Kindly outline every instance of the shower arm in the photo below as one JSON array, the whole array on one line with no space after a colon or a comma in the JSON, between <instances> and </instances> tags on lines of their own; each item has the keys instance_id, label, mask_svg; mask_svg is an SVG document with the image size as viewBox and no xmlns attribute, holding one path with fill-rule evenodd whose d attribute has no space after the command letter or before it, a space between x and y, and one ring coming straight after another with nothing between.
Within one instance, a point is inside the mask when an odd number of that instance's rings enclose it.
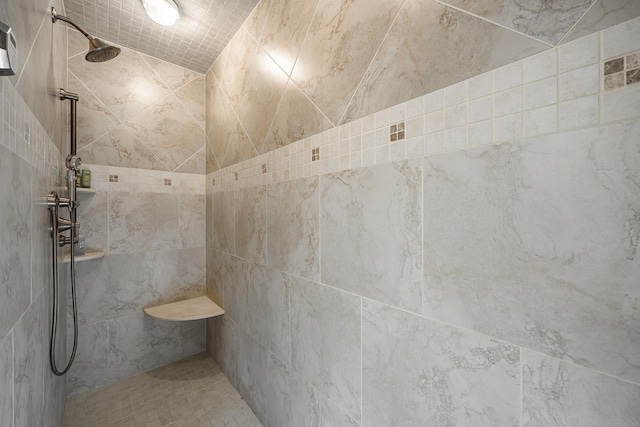
<instances>
[{"instance_id":1,"label":"shower arm","mask_svg":"<svg viewBox=\"0 0 640 427\"><path fill-rule=\"evenodd\" d=\"M54 23L58 20L60 20L67 23L71 25L83 34L86 38L91 39L95 38L92 36L87 32L71 20L65 16L58 14L55 8L53 6L52 8L51 14L52 18L52 22Z\"/></svg>"}]
</instances>

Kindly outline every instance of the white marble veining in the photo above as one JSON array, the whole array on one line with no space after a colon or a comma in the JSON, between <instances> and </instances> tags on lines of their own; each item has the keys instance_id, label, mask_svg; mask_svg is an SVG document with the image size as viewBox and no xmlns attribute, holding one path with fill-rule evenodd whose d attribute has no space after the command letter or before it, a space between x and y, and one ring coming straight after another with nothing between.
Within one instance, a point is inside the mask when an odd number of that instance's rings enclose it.
<instances>
[{"instance_id":1,"label":"white marble veining","mask_svg":"<svg viewBox=\"0 0 640 427\"><path fill-rule=\"evenodd\" d=\"M0 340L0 425L11 426L13 422L13 374L13 334L9 333Z\"/></svg>"},{"instance_id":2,"label":"white marble veining","mask_svg":"<svg viewBox=\"0 0 640 427\"><path fill-rule=\"evenodd\" d=\"M320 392L354 419L360 420L362 392L361 387L361 309L360 297L300 278L291 277L291 314L292 366L299 373L300 377L317 388Z\"/></svg>"},{"instance_id":3,"label":"white marble veining","mask_svg":"<svg viewBox=\"0 0 640 427\"><path fill-rule=\"evenodd\" d=\"M522 426L553 426L576 425L588 427L605 426L631 426L640 424L640 409L638 405L640 398L640 385L633 384L535 353L523 351L523 411Z\"/></svg>"},{"instance_id":4,"label":"white marble veining","mask_svg":"<svg viewBox=\"0 0 640 427\"><path fill-rule=\"evenodd\" d=\"M214 273L218 275L223 285L223 307L226 311L228 318L238 325L240 329L247 329L249 324L250 308L249 300L250 284L250 263L246 260L227 254L221 254L221 259L222 263L219 270Z\"/></svg>"},{"instance_id":5,"label":"white marble veining","mask_svg":"<svg viewBox=\"0 0 640 427\"><path fill-rule=\"evenodd\" d=\"M459 425L514 426L519 424L520 364L520 348L502 343L370 301L365 300L363 304L363 425L370 426L415 425Z\"/></svg>"},{"instance_id":6,"label":"white marble veining","mask_svg":"<svg viewBox=\"0 0 640 427\"><path fill-rule=\"evenodd\" d=\"M150 304L160 304L200 296L205 293L205 249L200 247L184 249L167 249L145 253L147 273L149 277L145 285L146 289L146 300ZM126 282L117 285L124 288Z\"/></svg>"},{"instance_id":7,"label":"white marble veining","mask_svg":"<svg viewBox=\"0 0 640 427\"><path fill-rule=\"evenodd\" d=\"M234 244L235 246L234 229L234 192L226 192L222 193L215 193L212 200L213 208L213 222L208 225L213 228L213 240L211 248L229 253L235 253Z\"/></svg>"},{"instance_id":8,"label":"white marble veining","mask_svg":"<svg viewBox=\"0 0 640 427\"><path fill-rule=\"evenodd\" d=\"M254 340L251 336L239 329L238 334L237 382L237 388L239 392L251 407L258 418L263 420L267 418L267 405L268 397L273 391L273 387L267 382L268 372L267 362L268 354L266 348Z\"/></svg>"},{"instance_id":9,"label":"white marble veining","mask_svg":"<svg viewBox=\"0 0 640 427\"><path fill-rule=\"evenodd\" d=\"M269 185L267 189L267 263L270 267L314 280L319 279L319 177Z\"/></svg>"},{"instance_id":10,"label":"white marble veining","mask_svg":"<svg viewBox=\"0 0 640 427\"><path fill-rule=\"evenodd\" d=\"M5 147L0 146L0 191L2 195L13 202L0 205L0 230L2 237L0 241L0 270L2 274L2 284L0 288L0 337L4 337L29 305L31 296L31 273L30 258L31 230L30 226L32 202L29 196L31 192L31 179L30 168L26 162L11 152Z\"/></svg>"},{"instance_id":11,"label":"white marble veining","mask_svg":"<svg viewBox=\"0 0 640 427\"><path fill-rule=\"evenodd\" d=\"M180 235L179 226L179 195L175 194L128 192L113 192L109 202L109 254L121 254L178 247ZM139 214L144 211L144 215Z\"/></svg>"},{"instance_id":12,"label":"white marble veining","mask_svg":"<svg viewBox=\"0 0 640 427\"><path fill-rule=\"evenodd\" d=\"M91 390L104 385L112 380L109 374L108 357L109 344L108 325L108 320L89 324L80 324L78 334L78 347L74 363L67 376L67 385L70 396L71 395ZM68 336L72 337L72 325L68 325Z\"/></svg>"},{"instance_id":13,"label":"white marble veining","mask_svg":"<svg viewBox=\"0 0 640 427\"><path fill-rule=\"evenodd\" d=\"M180 248L204 248L206 243L205 236L202 231L206 228L205 194L180 194L179 222L180 244Z\"/></svg>"},{"instance_id":14,"label":"white marble veining","mask_svg":"<svg viewBox=\"0 0 640 427\"><path fill-rule=\"evenodd\" d=\"M640 126L637 122L553 135L521 142L428 158L424 161L424 245L425 277L423 314L491 335L585 366L635 381L640 378L638 351L640 336L635 327L639 314L635 303L640 266L636 252L640 203L637 190L640 180Z\"/></svg>"},{"instance_id":15,"label":"white marble veining","mask_svg":"<svg viewBox=\"0 0 640 427\"><path fill-rule=\"evenodd\" d=\"M101 259L82 262L77 264L76 268L77 280L78 319L80 323L94 323L100 321L138 313L149 298L146 291L150 281L152 272L148 261L144 254L134 253L126 254L112 254Z\"/></svg>"},{"instance_id":16,"label":"white marble veining","mask_svg":"<svg viewBox=\"0 0 640 427\"><path fill-rule=\"evenodd\" d=\"M300 379L296 371L272 354L270 354L267 362L268 382L272 388L267 398L268 408L267 425L280 426L303 426L320 427L321 393L315 387Z\"/></svg>"},{"instance_id":17,"label":"white marble veining","mask_svg":"<svg viewBox=\"0 0 640 427\"><path fill-rule=\"evenodd\" d=\"M235 250L237 255L257 263L266 264L266 226L267 194L265 185L257 187L239 190L235 192L234 208L235 228Z\"/></svg>"},{"instance_id":18,"label":"white marble veining","mask_svg":"<svg viewBox=\"0 0 640 427\"><path fill-rule=\"evenodd\" d=\"M370 298L417 312L421 311L422 279L422 220L421 216L422 182L421 166L419 161L412 160L363 169L359 169L326 175L321 178L321 250L322 282Z\"/></svg>"},{"instance_id":19,"label":"white marble veining","mask_svg":"<svg viewBox=\"0 0 640 427\"><path fill-rule=\"evenodd\" d=\"M46 344L48 341L41 326L45 321L45 292L41 292L38 298L29 307L17 323L14 334L13 384L14 398L14 426L24 426L39 425L42 421L42 410L44 406L44 373L45 363L48 353Z\"/></svg>"},{"instance_id":20,"label":"white marble veining","mask_svg":"<svg viewBox=\"0 0 640 427\"><path fill-rule=\"evenodd\" d=\"M252 263L250 273L248 312L249 320L248 329L255 340L259 342L283 361L290 363L291 359L291 334L290 303L290 285L288 276L280 271Z\"/></svg>"}]
</instances>

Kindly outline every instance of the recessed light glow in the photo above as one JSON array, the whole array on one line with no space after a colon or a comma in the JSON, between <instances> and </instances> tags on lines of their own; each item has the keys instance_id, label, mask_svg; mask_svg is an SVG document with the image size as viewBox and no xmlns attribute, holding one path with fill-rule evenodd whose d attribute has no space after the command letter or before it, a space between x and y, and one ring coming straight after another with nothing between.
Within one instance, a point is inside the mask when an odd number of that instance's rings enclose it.
<instances>
[{"instance_id":1,"label":"recessed light glow","mask_svg":"<svg viewBox=\"0 0 640 427\"><path fill-rule=\"evenodd\" d=\"M150 18L155 22L161 25L168 26L172 25L179 19L180 15L178 6L174 0L142 0L143 7Z\"/></svg>"}]
</instances>

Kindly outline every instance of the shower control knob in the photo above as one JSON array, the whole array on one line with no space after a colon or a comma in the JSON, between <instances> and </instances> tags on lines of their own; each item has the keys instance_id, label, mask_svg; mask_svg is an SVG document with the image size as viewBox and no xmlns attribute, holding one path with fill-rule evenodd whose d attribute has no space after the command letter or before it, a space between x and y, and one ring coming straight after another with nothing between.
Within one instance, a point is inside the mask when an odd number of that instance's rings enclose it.
<instances>
[{"instance_id":1,"label":"shower control knob","mask_svg":"<svg viewBox=\"0 0 640 427\"><path fill-rule=\"evenodd\" d=\"M69 155L66 160L66 165L68 169L76 171L80 169L82 162L81 158L75 155Z\"/></svg>"}]
</instances>

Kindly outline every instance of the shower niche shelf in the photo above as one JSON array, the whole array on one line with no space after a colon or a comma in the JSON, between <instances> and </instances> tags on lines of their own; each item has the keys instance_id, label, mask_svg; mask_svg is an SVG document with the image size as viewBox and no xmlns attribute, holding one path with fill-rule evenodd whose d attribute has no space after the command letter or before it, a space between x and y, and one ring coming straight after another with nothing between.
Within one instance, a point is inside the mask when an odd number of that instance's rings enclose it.
<instances>
[{"instance_id":1,"label":"shower niche shelf","mask_svg":"<svg viewBox=\"0 0 640 427\"><path fill-rule=\"evenodd\" d=\"M163 320L174 321L185 321L205 319L222 315L226 312L207 296L202 296L176 302L142 309L148 316Z\"/></svg>"},{"instance_id":2,"label":"shower niche shelf","mask_svg":"<svg viewBox=\"0 0 640 427\"><path fill-rule=\"evenodd\" d=\"M91 250L82 255L76 255L74 261L79 262L98 259L102 258L106 255L104 251L95 250ZM70 263L70 255L66 254L63 259L63 263Z\"/></svg>"}]
</instances>

